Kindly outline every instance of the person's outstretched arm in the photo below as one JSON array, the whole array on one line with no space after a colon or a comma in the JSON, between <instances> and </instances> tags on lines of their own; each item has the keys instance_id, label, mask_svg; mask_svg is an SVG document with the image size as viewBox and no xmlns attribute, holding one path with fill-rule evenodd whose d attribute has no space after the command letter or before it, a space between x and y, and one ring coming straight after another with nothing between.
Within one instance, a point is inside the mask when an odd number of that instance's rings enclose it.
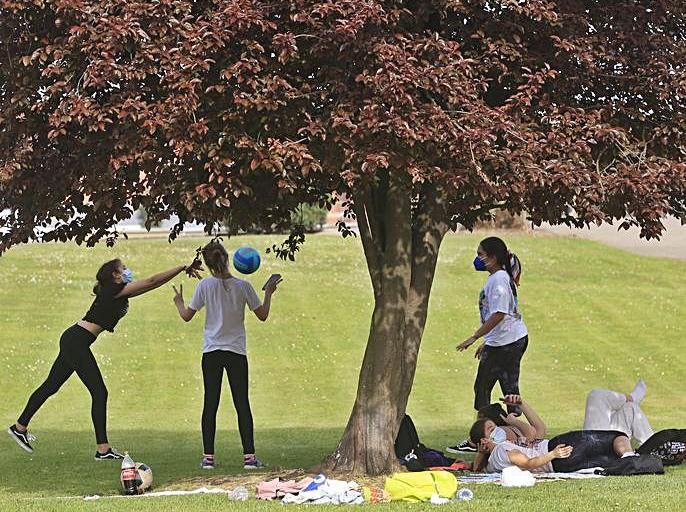
<instances>
[{"instance_id":1,"label":"person's outstretched arm","mask_svg":"<svg viewBox=\"0 0 686 512\"><path fill-rule=\"evenodd\" d=\"M123 297L135 297L157 288L168 282L182 272L186 271L190 277L200 278L199 274L200 266L194 262L191 266L184 265L178 266L173 268L153 275L147 278L127 283L121 291L116 296L116 298Z\"/></svg>"}]
</instances>

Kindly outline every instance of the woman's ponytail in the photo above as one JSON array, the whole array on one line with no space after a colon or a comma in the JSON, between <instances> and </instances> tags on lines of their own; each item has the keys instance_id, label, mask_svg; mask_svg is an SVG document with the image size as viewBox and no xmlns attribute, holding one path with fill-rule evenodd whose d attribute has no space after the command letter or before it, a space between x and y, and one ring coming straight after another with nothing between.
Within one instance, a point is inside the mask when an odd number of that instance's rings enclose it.
<instances>
[{"instance_id":1,"label":"woman's ponytail","mask_svg":"<svg viewBox=\"0 0 686 512\"><path fill-rule=\"evenodd\" d=\"M513 253L509 252L504 241L497 237L489 237L481 241L480 245L485 253L490 256L495 257L499 266L507 272L513 282L518 286L522 271L521 260ZM516 297L516 285L512 290Z\"/></svg>"}]
</instances>

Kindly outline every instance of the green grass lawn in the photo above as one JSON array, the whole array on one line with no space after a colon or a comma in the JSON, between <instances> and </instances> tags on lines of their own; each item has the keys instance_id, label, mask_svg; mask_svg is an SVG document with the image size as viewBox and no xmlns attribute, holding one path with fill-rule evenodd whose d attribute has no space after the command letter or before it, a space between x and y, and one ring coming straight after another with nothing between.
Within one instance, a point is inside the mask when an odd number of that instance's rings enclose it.
<instances>
[{"instance_id":1,"label":"green grass lawn","mask_svg":"<svg viewBox=\"0 0 686 512\"><path fill-rule=\"evenodd\" d=\"M686 403L684 399L686 262L639 257L584 240L510 234L504 238L525 264L520 297L531 341L522 365L521 392L539 410L552 434L581 427L586 393L597 385L629 392L639 375L647 381L649 391L643 406L655 429L686 426ZM247 321L252 400L258 455L273 468L307 468L317 463L335 447L352 406L372 308L372 293L359 241L323 235L310 238L294 264L265 257L261 270L248 278L258 290L271 272L283 273L285 279L273 302L271 318L264 325L251 316ZM113 334L103 334L93 347L109 389L108 426L111 444L152 466L157 490L206 475L199 469L202 390L200 367L203 315L186 325L176 315L170 285L131 301L130 311ZM0 258L0 327L0 424L3 428L15 420L33 389L43 380L56 354L60 332L83 316L90 303L94 275L101 262L118 255L141 277L190 260L202 239L183 239L170 245L164 240L124 240L114 248L87 249L71 245L36 245L16 247ZM118 463L93 462L94 440L90 418L90 397L75 376L38 413L30 425L38 438L33 456L22 452L6 434L1 434L0 510L198 510L227 508L225 496L86 501L58 499L71 495L118 494ZM472 420L473 380L477 366L471 351L457 355L453 347L473 332L478 322L477 297L486 275L474 271L471 263L481 234L449 236L443 245L432 296L430 313L409 408L424 443L439 449L464 438ZM601 481L540 483L532 489L510 490L492 485L473 486L475 500L453 506L467 510L686 510L686 469L678 468L656 477L607 478ZM216 476L242 473L241 451L234 410L226 386L218 419ZM282 239L277 237L242 237L229 240L229 248L250 245L262 249ZM282 505L250 501L240 507L246 510L275 508ZM179 277L173 283L185 282L185 296L188 301L195 285ZM398 509L403 504L378 505L379 509Z\"/></svg>"}]
</instances>

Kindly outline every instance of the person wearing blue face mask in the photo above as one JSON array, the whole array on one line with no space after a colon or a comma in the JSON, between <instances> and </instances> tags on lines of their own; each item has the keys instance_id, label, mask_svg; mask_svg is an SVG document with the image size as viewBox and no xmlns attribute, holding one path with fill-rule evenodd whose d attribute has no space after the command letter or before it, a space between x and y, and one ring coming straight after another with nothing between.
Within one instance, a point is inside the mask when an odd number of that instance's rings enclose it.
<instances>
[{"instance_id":1,"label":"person wearing blue face mask","mask_svg":"<svg viewBox=\"0 0 686 512\"><path fill-rule=\"evenodd\" d=\"M503 395L519 395L520 362L528 346L528 332L519 310L517 288L521 274L521 264L516 256L509 252L504 241L497 237L488 237L479 244L473 263L475 270L488 272L488 277L479 297L479 305L481 325L470 337L455 347L459 352L464 351L482 337L484 341L474 353L479 362L474 388L475 395L474 407L477 411L490 403L492 389L498 381ZM454 453L463 452L476 452L476 447L466 440L448 450ZM508 412L518 414L522 413L518 405L508 404Z\"/></svg>"},{"instance_id":2,"label":"person wearing blue face mask","mask_svg":"<svg viewBox=\"0 0 686 512\"><path fill-rule=\"evenodd\" d=\"M470 428L470 438L473 444L479 446L479 453L474 458L473 471L500 472L508 466L517 466L522 469L538 472L572 472L595 467L605 467L622 457L635 455L628 437L625 433L615 430L587 430L566 432L549 439L545 439L545 430L541 422L536 419L532 424L536 431L534 437L529 436L513 439L504 427L497 426L494 421L488 418L480 418ZM507 396L504 401L508 403L518 402L530 419L538 417L531 407L517 396Z\"/></svg>"},{"instance_id":3,"label":"person wearing blue face mask","mask_svg":"<svg viewBox=\"0 0 686 512\"><path fill-rule=\"evenodd\" d=\"M95 341L99 334L105 330L112 332L119 321L128 312L129 298L136 297L161 286L184 271L191 277L199 278L200 262L195 260L190 266L178 266L139 281L134 281L132 271L126 267L120 259L114 259L102 265L96 275L97 282L93 290L95 297L88 311L83 318L64 332L60 339L60 350L45 381L31 395L25 408L16 422L8 428L7 432L25 451L32 453L33 449L30 442L36 439L27 429L30 420L50 396L54 395L74 372L88 389L92 399L91 415L96 437L96 460L120 459L124 456L109 446L106 430L106 408L108 392L101 373L90 347Z\"/></svg>"}]
</instances>

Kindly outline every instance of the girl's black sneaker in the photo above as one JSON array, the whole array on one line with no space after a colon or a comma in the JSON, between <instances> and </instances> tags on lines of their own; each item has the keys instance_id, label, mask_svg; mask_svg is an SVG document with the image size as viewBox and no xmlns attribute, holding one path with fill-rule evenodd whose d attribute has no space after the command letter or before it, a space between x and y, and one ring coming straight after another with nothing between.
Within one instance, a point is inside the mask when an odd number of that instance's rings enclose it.
<instances>
[{"instance_id":1,"label":"girl's black sneaker","mask_svg":"<svg viewBox=\"0 0 686 512\"><path fill-rule=\"evenodd\" d=\"M112 460L123 459L124 455L115 450L111 448L106 452L102 453L96 451L95 460Z\"/></svg>"},{"instance_id":2,"label":"girl's black sneaker","mask_svg":"<svg viewBox=\"0 0 686 512\"><path fill-rule=\"evenodd\" d=\"M11 425L7 430L7 432L17 443L20 447L29 453L33 453L33 449L29 442L36 440L36 437L27 431L21 432L17 429L15 425Z\"/></svg>"},{"instance_id":3,"label":"girl's black sneaker","mask_svg":"<svg viewBox=\"0 0 686 512\"><path fill-rule=\"evenodd\" d=\"M475 453L479 450L475 446L470 443L469 439L466 439L460 443L456 445L447 447L446 452L455 454L464 453Z\"/></svg>"}]
</instances>

